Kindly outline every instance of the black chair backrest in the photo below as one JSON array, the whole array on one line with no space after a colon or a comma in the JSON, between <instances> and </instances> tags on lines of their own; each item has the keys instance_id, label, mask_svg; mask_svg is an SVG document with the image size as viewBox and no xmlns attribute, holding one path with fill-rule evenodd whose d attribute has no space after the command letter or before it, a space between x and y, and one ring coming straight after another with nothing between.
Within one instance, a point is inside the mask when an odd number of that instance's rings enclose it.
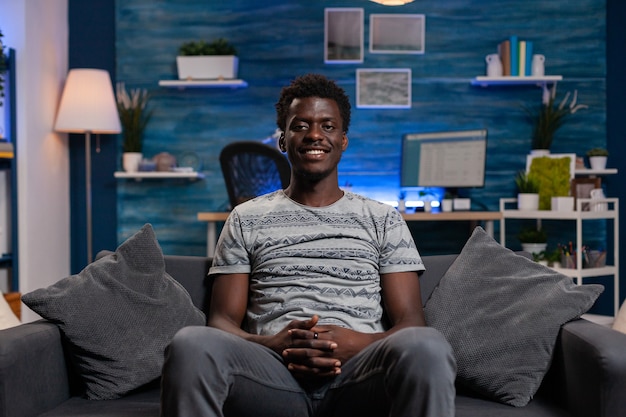
<instances>
[{"instance_id":1,"label":"black chair backrest","mask_svg":"<svg viewBox=\"0 0 626 417\"><path fill-rule=\"evenodd\" d=\"M240 141L228 144L222 150L219 157L220 163L228 194L231 208L243 202L253 198L289 186L291 170L288 160L278 149L260 142L248 141Z\"/></svg>"}]
</instances>

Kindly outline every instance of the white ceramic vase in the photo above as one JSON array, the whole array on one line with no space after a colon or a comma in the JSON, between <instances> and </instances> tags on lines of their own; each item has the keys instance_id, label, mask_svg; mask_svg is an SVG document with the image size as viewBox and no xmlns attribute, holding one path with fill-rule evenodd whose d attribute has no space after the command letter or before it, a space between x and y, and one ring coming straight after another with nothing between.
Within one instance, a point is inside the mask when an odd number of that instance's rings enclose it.
<instances>
[{"instance_id":1,"label":"white ceramic vase","mask_svg":"<svg viewBox=\"0 0 626 417\"><path fill-rule=\"evenodd\" d=\"M518 206L518 210L538 210L539 206L539 194L535 193L519 193L517 197Z\"/></svg>"},{"instance_id":2,"label":"white ceramic vase","mask_svg":"<svg viewBox=\"0 0 626 417\"><path fill-rule=\"evenodd\" d=\"M589 161L591 169L598 170L603 170L606 168L607 158L606 156L591 156L590 158L589 156Z\"/></svg>"},{"instance_id":3,"label":"white ceramic vase","mask_svg":"<svg viewBox=\"0 0 626 417\"><path fill-rule=\"evenodd\" d=\"M142 160L142 153L138 152L124 152L122 156L122 166L125 172L138 172L139 165Z\"/></svg>"},{"instance_id":4,"label":"white ceramic vase","mask_svg":"<svg viewBox=\"0 0 626 417\"><path fill-rule=\"evenodd\" d=\"M546 250L547 246L547 243L522 243L522 250L523 250L532 254L538 254Z\"/></svg>"},{"instance_id":5,"label":"white ceramic vase","mask_svg":"<svg viewBox=\"0 0 626 417\"><path fill-rule=\"evenodd\" d=\"M441 202L441 210L444 212L451 212L453 209L453 200L451 199L443 199Z\"/></svg>"}]
</instances>

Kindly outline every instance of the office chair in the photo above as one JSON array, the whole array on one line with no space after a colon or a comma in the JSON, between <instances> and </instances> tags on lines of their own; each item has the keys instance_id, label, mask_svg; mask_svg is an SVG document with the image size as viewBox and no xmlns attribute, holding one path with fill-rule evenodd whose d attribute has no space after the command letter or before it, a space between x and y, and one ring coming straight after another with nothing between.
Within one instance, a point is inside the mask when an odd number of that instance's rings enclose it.
<instances>
[{"instance_id":1,"label":"office chair","mask_svg":"<svg viewBox=\"0 0 626 417\"><path fill-rule=\"evenodd\" d=\"M219 159L229 198L231 209L238 204L263 194L288 187L290 181L291 169L288 160L278 149L260 142L248 141L240 141L231 143L225 146L220 153Z\"/></svg>"}]
</instances>

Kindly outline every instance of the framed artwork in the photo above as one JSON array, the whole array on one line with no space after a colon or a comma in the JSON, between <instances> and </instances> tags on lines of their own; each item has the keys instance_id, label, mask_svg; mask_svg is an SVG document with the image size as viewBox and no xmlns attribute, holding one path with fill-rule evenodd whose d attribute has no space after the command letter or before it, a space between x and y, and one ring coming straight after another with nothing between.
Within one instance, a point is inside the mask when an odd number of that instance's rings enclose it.
<instances>
[{"instance_id":1,"label":"framed artwork","mask_svg":"<svg viewBox=\"0 0 626 417\"><path fill-rule=\"evenodd\" d=\"M579 178L575 178L571 180L571 189L570 194L574 197L576 205L576 198L591 198L591 190L598 188L601 188L601 178L597 177L596 178L584 177ZM583 204L581 208L584 212L585 211L589 210L589 204Z\"/></svg>"},{"instance_id":2,"label":"framed artwork","mask_svg":"<svg viewBox=\"0 0 626 417\"><path fill-rule=\"evenodd\" d=\"M370 42L369 49L371 53L419 54L425 54L425 15L421 14L370 14Z\"/></svg>"},{"instance_id":3,"label":"framed artwork","mask_svg":"<svg viewBox=\"0 0 626 417\"><path fill-rule=\"evenodd\" d=\"M356 76L356 84L357 108L410 108L412 101L411 86L412 82L411 73L411 69L357 69Z\"/></svg>"},{"instance_id":4,"label":"framed artwork","mask_svg":"<svg viewBox=\"0 0 626 417\"><path fill-rule=\"evenodd\" d=\"M526 172L536 177L539 182L539 210L551 210L551 198L558 196L568 196L570 193L571 181L575 176L575 168L576 154L551 154L545 155L527 155Z\"/></svg>"},{"instance_id":5,"label":"framed artwork","mask_svg":"<svg viewBox=\"0 0 626 417\"><path fill-rule=\"evenodd\" d=\"M325 8L324 31L324 63L362 63L364 58L364 13L363 8Z\"/></svg>"}]
</instances>

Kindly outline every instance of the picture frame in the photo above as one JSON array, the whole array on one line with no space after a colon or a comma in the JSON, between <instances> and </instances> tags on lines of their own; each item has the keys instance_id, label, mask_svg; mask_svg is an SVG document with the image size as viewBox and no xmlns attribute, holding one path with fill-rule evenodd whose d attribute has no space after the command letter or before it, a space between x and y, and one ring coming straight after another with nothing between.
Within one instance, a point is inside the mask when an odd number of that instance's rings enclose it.
<instances>
[{"instance_id":1,"label":"picture frame","mask_svg":"<svg viewBox=\"0 0 626 417\"><path fill-rule=\"evenodd\" d=\"M425 54L425 14L371 14L369 25L369 52L374 53L405 54Z\"/></svg>"},{"instance_id":2,"label":"picture frame","mask_svg":"<svg viewBox=\"0 0 626 417\"><path fill-rule=\"evenodd\" d=\"M601 177L582 177L580 178L575 178L571 180L571 188L570 195L574 197L574 203L576 208L576 202L578 198L591 198L591 190L598 188L601 188ZM581 210L585 211L589 211L589 204L584 204L581 206Z\"/></svg>"},{"instance_id":3,"label":"picture frame","mask_svg":"<svg viewBox=\"0 0 626 417\"><path fill-rule=\"evenodd\" d=\"M356 108L365 108L390 109L394 108L401 109L411 108L412 100L412 93L411 88L412 80L410 68L399 68L395 69L357 69L356 74Z\"/></svg>"},{"instance_id":4,"label":"picture frame","mask_svg":"<svg viewBox=\"0 0 626 417\"><path fill-rule=\"evenodd\" d=\"M362 63L364 59L364 8L325 8L324 27L324 62L328 64Z\"/></svg>"},{"instance_id":5,"label":"picture frame","mask_svg":"<svg viewBox=\"0 0 626 417\"><path fill-rule=\"evenodd\" d=\"M547 155L537 155L531 154L527 156L526 163L526 172L535 176L539 182L539 210L547 210L551 209L551 197L566 196L570 193L571 187L571 181L575 176L575 172L576 154L572 153L556 154L551 153Z\"/></svg>"}]
</instances>

